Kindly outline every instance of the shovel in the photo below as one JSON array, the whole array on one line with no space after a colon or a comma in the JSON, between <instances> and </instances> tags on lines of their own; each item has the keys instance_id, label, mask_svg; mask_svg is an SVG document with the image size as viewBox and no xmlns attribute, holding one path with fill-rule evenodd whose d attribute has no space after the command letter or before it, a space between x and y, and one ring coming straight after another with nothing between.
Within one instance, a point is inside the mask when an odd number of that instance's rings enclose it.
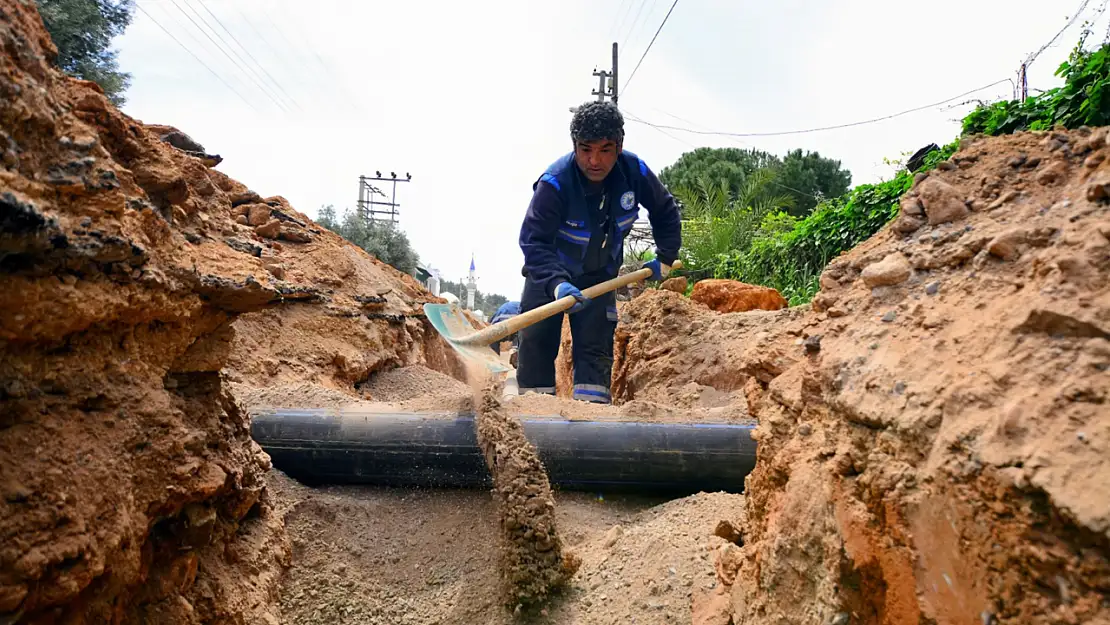
<instances>
[{"instance_id":1,"label":"shovel","mask_svg":"<svg viewBox=\"0 0 1110 625\"><path fill-rule=\"evenodd\" d=\"M424 303L425 314L433 326L447 341L452 347L468 361L484 365L493 373L512 371L489 346L533 324L570 309L578 301L572 296L567 296L477 331L456 304ZM644 268L581 290L582 294L591 299L633 283L647 280L652 274L652 269ZM682 263L676 259L671 269L681 269Z\"/></svg>"}]
</instances>

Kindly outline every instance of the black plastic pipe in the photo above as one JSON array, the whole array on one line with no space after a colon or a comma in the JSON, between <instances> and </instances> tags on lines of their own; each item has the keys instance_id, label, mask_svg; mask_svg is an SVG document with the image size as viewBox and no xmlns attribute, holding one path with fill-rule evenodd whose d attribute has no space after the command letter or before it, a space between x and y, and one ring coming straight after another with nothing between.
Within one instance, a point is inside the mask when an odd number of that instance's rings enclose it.
<instances>
[{"instance_id":1,"label":"black plastic pipe","mask_svg":"<svg viewBox=\"0 0 1110 625\"><path fill-rule=\"evenodd\" d=\"M298 480L313 484L337 483L436 488L488 488L492 483L477 444L473 414L451 413L387 413L317 409L256 410L252 415L251 435L271 457L274 466ZM537 449L553 486L568 490L680 495L704 491L742 492L745 476L755 467L756 445L751 438L752 425L712 424L665 424L633 422L572 421L553 417L521 417L526 436Z\"/></svg>"}]
</instances>

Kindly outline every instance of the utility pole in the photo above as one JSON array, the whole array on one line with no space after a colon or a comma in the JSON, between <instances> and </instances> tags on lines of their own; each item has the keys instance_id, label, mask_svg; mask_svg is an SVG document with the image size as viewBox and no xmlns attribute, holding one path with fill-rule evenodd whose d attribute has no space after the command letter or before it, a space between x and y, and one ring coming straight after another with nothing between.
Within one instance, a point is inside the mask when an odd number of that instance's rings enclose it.
<instances>
[{"instance_id":1,"label":"utility pole","mask_svg":"<svg viewBox=\"0 0 1110 625\"><path fill-rule=\"evenodd\" d=\"M385 221L387 215L390 222L397 223L399 203L396 203L396 186L398 182L410 182L412 177L407 171L404 178L398 178L395 172L390 172L390 177L384 177L380 171L376 171L374 176L359 176L359 192L357 206L358 213L364 220L371 221L381 220ZM380 196L384 199L387 195L369 182L392 182L392 189L389 202L374 200L375 196ZM379 206L384 208L378 210Z\"/></svg>"},{"instance_id":2,"label":"utility pole","mask_svg":"<svg viewBox=\"0 0 1110 625\"><path fill-rule=\"evenodd\" d=\"M612 63L611 74L610 97L613 104L617 106L618 100L618 46L617 42L613 42L612 47Z\"/></svg>"},{"instance_id":3,"label":"utility pole","mask_svg":"<svg viewBox=\"0 0 1110 625\"><path fill-rule=\"evenodd\" d=\"M618 91L617 75L618 55L618 45L615 41L612 46L612 66L610 71L603 70L599 71L595 69L592 75L598 78L599 82L599 88L592 91L592 95L597 96L597 101L603 102L607 96L615 105L617 103Z\"/></svg>"}]
</instances>

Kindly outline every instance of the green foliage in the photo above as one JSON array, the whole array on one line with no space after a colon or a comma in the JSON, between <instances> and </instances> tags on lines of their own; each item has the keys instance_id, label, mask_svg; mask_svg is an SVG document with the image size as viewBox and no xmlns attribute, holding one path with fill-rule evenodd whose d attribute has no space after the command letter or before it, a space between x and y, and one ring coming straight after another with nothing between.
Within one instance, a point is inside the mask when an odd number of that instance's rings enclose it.
<instances>
[{"instance_id":1,"label":"green foliage","mask_svg":"<svg viewBox=\"0 0 1110 625\"><path fill-rule=\"evenodd\" d=\"M799 149L787 153L778 169L778 181L781 189L795 199L795 206L789 211L792 215L803 217L811 213L821 200L842 196L849 190L851 181L851 172L841 169L841 161L822 157L816 152L803 152Z\"/></svg>"},{"instance_id":2,"label":"green foliage","mask_svg":"<svg viewBox=\"0 0 1110 625\"><path fill-rule=\"evenodd\" d=\"M979 106L963 120L962 128L963 134L1001 135L1026 130L1045 130L1061 125L1067 128L1076 128L1080 126L1100 126L1110 124L1110 44L1091 52L1083 50L1081 42L1057 70L1056 75L1065 78L1065 85L1026 99L1024 103L1017 100L1002 101Z\"/></svg>"},{"instance_id":3,"label":"green foliage","mask_svg":"<svg viewBox=\"0 0 1110 625\"><path fill-rule=\"evenodd\" d=\"M713 148L703 147L682 154L677 161L660 172L659 177L664 185L672 189L683 187L693 188L703 179L715 185L724 180L733 192L739 192L748 176L758 170L778 165L778 159L772 154L757 150L747 150L735 148Z\"/></svg>"},{"instance_id":4,"label":"green foliage","mask_svg":"<svg viewBox=\"0 0 1110 625\"><path fill-rule=\"evenodd\" d=\"M356 211L345 211L342 220L338 220L333 206L328 205L321 208L316 221L320 225L330 230L384 262L403 272L411 275L415 274L418 257L404 232L394 224L389 222L379 222L365 219Z\"/></svg>"},{"instance_id":5,"label":"green foliage","mask_svg":"<svg viewBox=\"0 0 1110 625\"><path fill-rule=\"evenodd\" d=\"M820 273L830 260L859 244L877 232L898 214L900 197L912 187L913 176L903 168L893 179L877 184L860 185L844 196L821 203L809 217L797 221L787 230L788 221L780 215L768 216L761 225L759 234L747 249L737 250L723 257L716 267L714 276L774 287L793 305L805 303L817 292ZM958 141L927 155L922 171L933 169L941 161L950 157L958 149Z\"/></svg>"},{"instance_id":6,"label":"green foliage","mask_svg":"<svg viewBox=\"0 0 1110 625\"><path fill-rule=\"evenodd\" d=\"M123 95L130 83L130 74L119 70L116 50L110 49L111 40L122 33L130 23L134 6L132 0L38 0L37 5L45 26L58 50L56 62L60 69L70 75L97 83L116 106L121 106L125 100Z\"/></svg>"},{"instance_id":7,"label":"green foliage","mask_svg":"<svg viewBox=\"0 0 1110 625\"><path fill-rule=\"evenodd\" d=\"M793 206L793 198L784 194L777 194L770 187L778 173L772 168L763 168L750 173L745 179L739 191L734 194L725 179L712 180L702 177L691 186L680 186L671 190L682 207L684 244L681 254L684 265L683 272L697 278L707 277L714 274L719 263L730 254L747 249L760 231L761 224L769 215L776 215Z\"/></svg>"},{"instance_id":8,"label":"green foliage","mask_svg":"<svg viewBox=\"0 0 1110 625\"><path fill-rule=\"evenodd\" d=\"M805 216L812 211L820 199L840 196L848 190L851 178L850 171L842 170L840 161L821 157L819 153L794 150L782 158L763 151L732 148L700 148L684 153L674 164L663 169L659 179L670 189L688 188L695 189L704 181L707 186L725 185L731 194L738 195L744 191L749 178L758 172L770 170L774 173L769 185L761 184L761 189L768 197L789 196L793 201L785 210L795 216Z\"/></svg>"}]
</instances>

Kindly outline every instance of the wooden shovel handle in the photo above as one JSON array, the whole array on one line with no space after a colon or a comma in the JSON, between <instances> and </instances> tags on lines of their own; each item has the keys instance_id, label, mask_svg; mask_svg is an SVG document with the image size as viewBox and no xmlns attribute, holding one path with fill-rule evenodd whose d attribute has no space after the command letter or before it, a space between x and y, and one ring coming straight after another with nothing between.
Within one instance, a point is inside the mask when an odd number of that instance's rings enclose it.
<instances>
[{"instance_id":1,"label":"wooden shovel handle","mask_svg":"<svg viewBox=\"0 0 1110 625\"><path fill-rule=\"evenodd\" d=\"M567 296L487 327L468 336L455 340L457 344L472 345L490 345L531 325L572 308L577 300L572 296ZM581 290L582 294L591 299L636 282L644 281L652 275L652 270L647 268L641 269ZM681 269L682 263L677 259L671 269Z\"/></svg>"}]
</instances>

